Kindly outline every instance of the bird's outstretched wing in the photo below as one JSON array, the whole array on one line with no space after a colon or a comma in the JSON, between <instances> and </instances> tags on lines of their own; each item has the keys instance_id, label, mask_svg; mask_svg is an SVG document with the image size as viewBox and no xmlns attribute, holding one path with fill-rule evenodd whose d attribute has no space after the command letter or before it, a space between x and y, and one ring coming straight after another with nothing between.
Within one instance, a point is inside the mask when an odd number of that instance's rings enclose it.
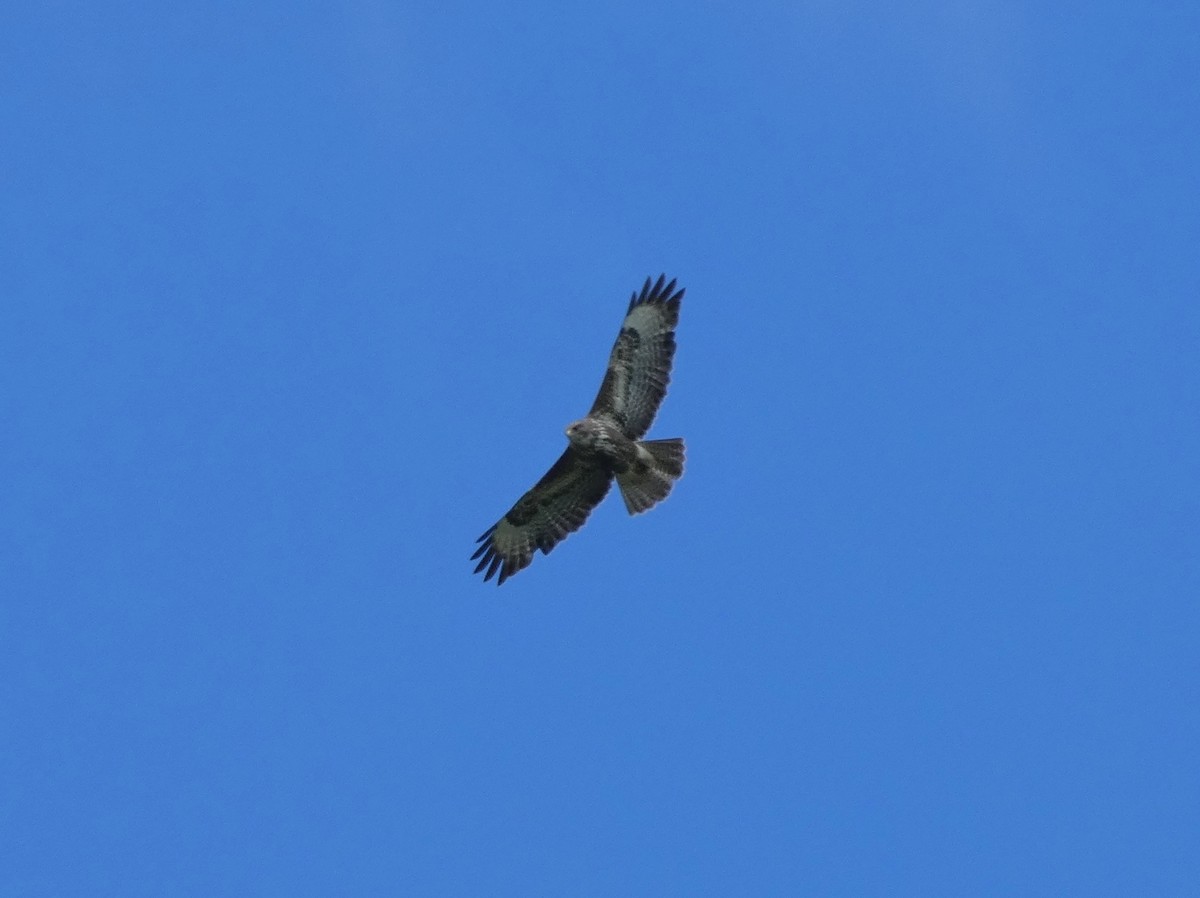
<instances>
[{"instance_id":1,"label":"bird's outstretched wing","mask_svg":"<svg viewBox=\"0 0 1200 898\"><path fill-rule=\"evenodd\" d=\"M680 303L685 291L675 290L676 280L665 283L665 274L654 283L648 277L640 293L634 292L620 332L610 355L608 366L601 388L589 415L607 417L615 421L630 439L640 439L647 431L666 393L676 344L674 330L678 321Z\"/></svg>"},{"instance_id":2,"label":"bird's outstretched wing","mask_svg":"<svg viewBox=\"0 0 1200 898\"><path fill-rule=\"evenodd\" d=\"M483 572L486 581L499 572L498 585L530 563L536 549L547 555L556 544L580 527L610 489L613 474L600 463L592 463L569 447L551 468L502 518L477 539L479 545L472 557L480 559L475 572Z\"/></svg>"}]
</instances>

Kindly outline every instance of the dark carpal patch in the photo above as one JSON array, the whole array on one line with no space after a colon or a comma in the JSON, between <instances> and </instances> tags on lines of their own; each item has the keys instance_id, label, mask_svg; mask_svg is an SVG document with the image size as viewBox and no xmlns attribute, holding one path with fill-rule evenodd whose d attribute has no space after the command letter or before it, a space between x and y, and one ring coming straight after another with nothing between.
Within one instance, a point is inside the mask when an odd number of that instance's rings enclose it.
<instances>
[{"instance_id":1,"label":"dark carpal patch","mask_svg":"<svg viewBox=\"0 0 1200 898\"><path fill-rule=\"evenodd\" d=\"M522 526L531 521L537 512L539 503L536 496L525 494L512 508L505 516L509 523L515 526Z\"/></svg>"}]
</instances>

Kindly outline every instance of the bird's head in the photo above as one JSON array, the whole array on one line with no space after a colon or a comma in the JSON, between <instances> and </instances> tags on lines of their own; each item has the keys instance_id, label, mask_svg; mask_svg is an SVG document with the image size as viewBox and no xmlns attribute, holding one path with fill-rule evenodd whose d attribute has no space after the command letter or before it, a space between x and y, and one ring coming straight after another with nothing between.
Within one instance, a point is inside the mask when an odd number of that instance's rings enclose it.
<instances>
[{"instance_id":1,"label":"bird's head","mask_svg":"<svg viewBox=\"0 0 1200 898\"><path fill-rule=\"evenodd\" d=\"M570 442L581 447L589 447L593 445L596 437L595 430L591 422L585 419L572 422L565 429L565 434Z\"/></svg>"}]
</instances>

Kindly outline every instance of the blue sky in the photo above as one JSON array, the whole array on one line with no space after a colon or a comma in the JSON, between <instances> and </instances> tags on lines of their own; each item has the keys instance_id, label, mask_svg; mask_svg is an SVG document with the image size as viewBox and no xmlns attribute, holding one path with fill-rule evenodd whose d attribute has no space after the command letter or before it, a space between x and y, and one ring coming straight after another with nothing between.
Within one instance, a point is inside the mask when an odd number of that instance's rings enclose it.
<instances>
[{"instance_id":1,"label":"blue sky","mask_svg":"<svg viewBox=\"0 0 1200 898\"><path fill-rule=\"evenodd\" d=\"M0 253L0 714L0 895L1187 895L1199 880L1200 325L1200 12L1194 3L1085 3L432 4L15 4L2 13ZM541 475L564 447L563 426L589 407L631 289L662 271L686 287L673 385L651 436L688 439L688 471L666 504L631 520L613 495L578 533L499 589L471 575L473 540Z\"/></svg>"}]
</instances>

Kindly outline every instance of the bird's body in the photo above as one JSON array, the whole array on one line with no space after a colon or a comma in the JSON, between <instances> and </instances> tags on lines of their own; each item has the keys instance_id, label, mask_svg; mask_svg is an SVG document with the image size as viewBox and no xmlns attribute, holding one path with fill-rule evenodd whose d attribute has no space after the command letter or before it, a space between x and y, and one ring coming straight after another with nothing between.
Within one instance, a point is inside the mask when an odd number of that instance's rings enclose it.
<instances>
[{"instance_id":1,"label":"bird's body","mask_svg":"<svg viewBox=\"0 0 1200 898\"><path fill-rule=\"evenodd\" d=\"M484 572L485 581L499 572L498 584L529 564L536 549L546 554L569 533L579 528L616 480L630 515L643 511L665 498L683 471L684 447L682 439L642 441L665 394L675 349L674 330L683 293L661 276L653 286L648 278L639 296L635 291L613 350L601 389L588 415L567 426L568 448L542 479L518 501L503 519L483 533L472 559L481 558L475 572Z\"/></svg>"},{"instance_id":2,"label":"bird's body","mask_svg":"<svg viewBox=\"0 0 1200 898\"><path fill-rule=\"evenodd\" d=\"M638 458L637 443L624 435L618 426L604 418L584 418L569 425L565 431L571 445L581 459L607 465L616 474L624 473Z\"/></svg>"}]
</instances>

